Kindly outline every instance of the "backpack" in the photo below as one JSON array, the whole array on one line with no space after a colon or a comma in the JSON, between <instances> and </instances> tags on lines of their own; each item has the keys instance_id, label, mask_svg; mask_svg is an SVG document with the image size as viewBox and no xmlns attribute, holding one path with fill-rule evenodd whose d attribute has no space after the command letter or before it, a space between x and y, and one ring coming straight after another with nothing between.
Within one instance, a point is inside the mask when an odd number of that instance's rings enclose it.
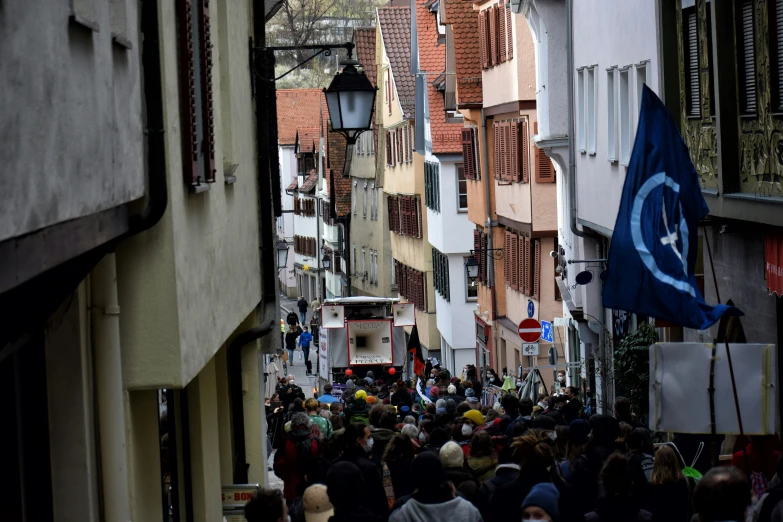
<instances>
[{"instance_id":1,"label":"backpack","mask_svg":"<svg viewBox=\"0 0 783 522\"><path fill-rule=\"evenodd\" d=\"M647 454L643 454L639 462L642 470L643 471L649 484L654 465L654 460L652 456Z\"/></svg>"},{"instance_id":2,"label":"backpack","mask_svg":"<svg viewBox=\"0 0 783 522\"><path fill-rule=\"evenodd\" d=\"M368 427L370 423L368 414L364 413L359 413L361 414L352 414L350 417L350 422L353 423L362 423Z\"/></svg>"}]
</instances>

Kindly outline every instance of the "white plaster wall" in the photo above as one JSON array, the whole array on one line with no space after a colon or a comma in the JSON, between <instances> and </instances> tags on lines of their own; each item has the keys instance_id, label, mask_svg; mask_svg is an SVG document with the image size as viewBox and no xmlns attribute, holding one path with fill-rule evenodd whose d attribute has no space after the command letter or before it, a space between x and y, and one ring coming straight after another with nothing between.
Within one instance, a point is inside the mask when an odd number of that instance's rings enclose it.
<instances>
[{"instance_id":1,"label":"white plaster wall","mask_svg":"<svg viewBox=\"0 0 783 522\"><path fill-rule=\"evenodd\" d=\"M310 217L294 214L293 222L294 234L300 236L314 238L318 238L317 220L320 219L315 216ZM299 264L309 264L313 270L317 267L317 259L314 257L301 255L303 254L296 254L295 262ZM311 196L301 195L297 196L304 200L316 200Z\"/></svg>"},{"instance_id":2,"label":"white plaster wall","mask_svg":"<svg viewBox=\"0 0 783 522\"><path fill-rule=\"evenodd\" d=\"M288 261L286 269L279 272L279 278L286 287L291 288L296 286L296 282L293 271L294 261L295 255L293 245L293 236L295 235L294 220L294 215L291 213L284 213L281 217L277 218L277 225L278 237L286 240L289 244L289 250ZM280 165L281 189L281 201L283 210L293 210L293 196L286 194L285 189L296 176L296 163L295 150L293 146L278 146Z\"/></svg>"},{"instance_id":3,"label":"white plaster wall","mask_svg":"<svg viewBox=\"0 0 783 522\"><path fill-rule=\"evenodd\" d=\"M614 66L622 67L631 65L629 72L629 91L631 100L632 144L638 115L636 72L633 65L649 59L646 69L648 86L655 92L659 91L657 24L656 2L629 2L625 0L582 0L573 3L574 63L575 68L597 64L596 73L597 94L596 109L597 126L595 155L577 152L576 165L578 217L610 230L614 227L627 167L608 161L608 127L607 68ZM619 81L615 79L616 107L619 107ZM574 92L578 95L577 86L578 78L574 74Z\"/></svg>"},{"instance_id":4,"label":"white plaster wall","mask_svg":"<svg viewBox=\"0 0 783 522\"><path fill-rule=\"evenodd\" d=\"M461 156L451 155L441 155L432 157L427 161L438 161L440 165L440 212L436 212L424 206L427 212L427 237L430 244L445 254L454 253L468 253L473 247L472 229L475 228L468 218L468 212L458 212L458 202L456 164L462 162Z\"/></svg>"},{"instance_id":5,"label":"white plaster wall","mask_svg":"<svg viewBox=\"0 0 783 522\"><path fill-rule=\"evenodd\" d=\"M0 241L32 232L51 225L85 216L141 198L145 190L145 157L143 146L138 8L141 4L134 2L122 3L127 15L125 34L133 48L127 49L113 42L109 2L89 2L91 19L101 27L99 32L69 23L70 3L57 0L29 0L24 2L3 2L0 11L0 137L0 156L3 160L3 190L0 196Z\"/></svg>"}]
</instances>

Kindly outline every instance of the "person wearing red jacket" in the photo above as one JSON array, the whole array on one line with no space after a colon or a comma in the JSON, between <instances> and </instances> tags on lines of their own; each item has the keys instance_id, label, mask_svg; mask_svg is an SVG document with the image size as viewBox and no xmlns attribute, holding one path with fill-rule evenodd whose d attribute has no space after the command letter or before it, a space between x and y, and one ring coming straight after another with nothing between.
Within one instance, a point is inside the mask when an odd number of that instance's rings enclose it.
<instances>
[{"instance_id":1,"label":"person wearing red jacket","mask_svg":"<svg viewBox=\"0 0 783 522\"><path fill-rule=\"evenodd\" d=\"M275 455L273 469L276 476L283 480L284 484L283 494L287 504L289 505L299 498L299 485L305 481L305 473L310 462L322 455L322 445L321 440L311 432L311 421L305 412L292 414L290 431L287 435L284 447L278 450Z\"/></svg>"}]
</instances>

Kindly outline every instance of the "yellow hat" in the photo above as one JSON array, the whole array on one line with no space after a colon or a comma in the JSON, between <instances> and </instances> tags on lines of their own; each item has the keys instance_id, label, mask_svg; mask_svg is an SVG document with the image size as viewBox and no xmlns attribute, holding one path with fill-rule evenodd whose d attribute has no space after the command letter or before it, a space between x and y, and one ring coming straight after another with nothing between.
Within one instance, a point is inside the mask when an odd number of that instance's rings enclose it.
<instances>
[{"instance_id":1,"label":"yellow hat","mask_svg":"<svg viewBox=\"0 0 783 522\"><path fill-rule=\"evenodd\" d=\"M484 423L484 418L482 414L477 410L469 410L463 414L463 419L470 420L478 426L483 425Z\"/></svg>"},{"instance_id":2,"label":"yellow hat","mask_svg":"<svg viewBox=\"0 0 783 522\"><path fill-rule=\"evenodd\" d=\"M367 396L367 393L363 390L357 390L359 391L355 392L355 398L358 399L366 400Z\"/></svg>"}]
</instances>

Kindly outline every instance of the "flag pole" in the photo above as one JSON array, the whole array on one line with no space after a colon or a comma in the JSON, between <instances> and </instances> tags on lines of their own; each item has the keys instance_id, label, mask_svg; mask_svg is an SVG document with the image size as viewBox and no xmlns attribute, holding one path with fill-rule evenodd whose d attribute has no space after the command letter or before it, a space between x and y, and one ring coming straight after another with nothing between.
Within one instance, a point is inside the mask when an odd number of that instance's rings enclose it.
<instances>
[{"instance_id":1,"label":"flag pole","mask_svg":"<svg viewBox=\"0 0 783 522\"><path fill-rule=\"evenodd\" d=\"M724 340L731 381L734 400L740 435L744 440L744 432L739 403L733 365L728 340L724 335ZM718 303L720 304L721 302L717 278L714 266L712 251L705 225L702 229L704 236ZM710 385L712 389L711 392L711 416L713 437L715 437L714 398L714 375L715 343L713 343L713 352L712 356ZM746 447L743 440L743 445L742 449L744 457L746 474L748 473L749 463Z\"/></svg>"}]
</instances>

